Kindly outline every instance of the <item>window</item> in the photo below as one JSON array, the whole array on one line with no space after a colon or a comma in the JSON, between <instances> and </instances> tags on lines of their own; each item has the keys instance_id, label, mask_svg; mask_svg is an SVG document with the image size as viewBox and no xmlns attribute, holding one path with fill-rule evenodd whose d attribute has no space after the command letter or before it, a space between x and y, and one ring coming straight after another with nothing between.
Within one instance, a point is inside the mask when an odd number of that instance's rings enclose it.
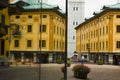
<instances>
[{"instance_id":1,"label":"window","mask_svg":"<svg viewBox=\"0 0 120 80\"><path fill-rule=\"evenodd\" d=\"M19 47L19 40L15 40L14 45L15 47Z\"/></svg>"},{"instance_id":2,"label":"window","mask_svg":"<svg viewBox=\"0 0 120 80\"><path fill-rule=\"evenodd\" d=\"M106 26L106 34L108 34L108 26Z\"/></svg>"},{"instance_id":3,"label":"window","mask_svg":"<svg viewBox=\"0 0 120 80\"><path fill-rule=\"evenodd\" d=\"M42 25L42 27L40 24L40 32L46 32L46 25Z\"/></svg>"},{"instance_id":4,"label":"window","mask_svg":"<svg viewBox=\"0 0 120 80\"><path fill-rule=\"evenodd\" d=\"M120 48L120 41L117 41L117 43L116 48Z\"/></svg>"},{"instance_id":5,"label":"window","mask_svg":"<svg viewBox=\"0 0 120 80\"><path fill-rule=\"evenodd\" d=\"M21 16L16 16L16 19L19 19L20 17Z\"/></svg>"},{"instance_id":6,"label":"window","mask_svg":"<svg viewBox=\"0 0 120 80\"><path fill-rule=\"evenodd\" d=\"M57 26L57 34L59 34L59 28Z\"/></svg>"},{"instance_id":7,"label":"window","mask_svg":"<svg viewBox=\"0 0 120 80\"><path fill-rule=\"evenodd\" d=\"M78 25L78 22L77 21L73 21L73 25Z\"/></svg>"},{"instance_id":8,"label":"window","mask_svg":"<svg viewBox=\"0 0 120 80\"><path fill-rule=\"evenodd\" d=\"M75 22L73 22L73 25L75 25Z\"/></svg>"},{"instance_id":9,"label":"window","mask_svg":"<svg viewBox=\"0 0 120 80\"><path fill-rule=\"evenodd\" d=\"M27 47L31 47L32 45L31 46L32 41L31 40L27 40Z\"/></svg>"},{"instance_id":10,"label":"window","mask_svg":"<svg viewBox=\"0 0 120 80\"><path fill-rule=\"evenodd\" d=\"M91 30L91 39L93 36L93 34Z\"/></svg>"},{"instance_id":11,"label":"window","mask_svg":"<svg viewBox=\"0 0 120 80\"><path fill-rule=\"evenodd\" d=\"M97 32L100 30L96 30L96 35L97 37L99 33Z\"/></svg>"},{"instance_id":12,"label":"window","mask_svg":"<svg viewBox=\"0 0 120 80\"><path fill-rule=\"evenodd\" d=\"M78 11L78 7L73 7L73 11Z\"/></svg>"},{"instance_id":13,"label":"window","mask_svg":"<svg viewBox=\"0 0 120 80\"><path fill-rule=\"evenodd\" d=\"M54 41L54 50L55 48L55 39Z\"/></svg>"},{"instance_id":14,"label":"window","mask_svg":"<svg viewBox=\"0 0 120 80\"><path fill-rule=\"evenodd\" d=\"M62 31L61 27L60 30L60 36L62 32Z\"/></svg>"},{"instance_id":15,"label":"window","mask_svg":"<svg viewBox=\"0 0 120 80\"><path fill-rule=\"evenodd\" d=\"M46 40L41 40L43 41L39 40L39 48L41 46L42 47L46 47Z\"/></svg>"},{"instance_id":16,"label":"window","mask_svg":"<svg viewBox=\"0 0 120 80\"><path fill-rule=\"evenodd\" d=\"M98 43L96 43L96 50L98 50Z\"/></svg>"},{"instance_id":17,"label":"window","mask_svg":"<svg viewBox=\"0 0 120 80\"><path fill-rule=\"evenodd\" d=\"M78 7L76 7L76 11L78 11Z\"/></svg>"},{"instance_id":18,"label":"window","mask_svg":"<svg viewBox=\"0 0 120 80\"><path fill-rule=\"evenodd\" d=\"M73 36L73 40L75 40L75 36Z\"/></svg>"},{"instance_id":19,"label":"window","mask_svg":"<svg viewBox=\"0 0 120 80\"><path fill-rule=\"evenodd\" d=\"M43 18L47 18L47 15L43 15Z\"/></svg>"},{"instance_id":20,"label":"window","mask_svg":"<svg viewBox=\"0 0 120 80\"><path fill-rule=\"evenodd\" d=\"M28 18L32 18L32 15L29 15Z\"/></svg>"},{"instance_id":21,"label":"window","mask_svg":"<svg viewBox=\"0 0 120 80\"><path fill-rule=\"evenodd\" d=\"M75 7L73 7L73 11L75 11Z\"/></svg>"},{"instance_id":22,"label":"window","mask_svg":"<svg viewBox=\"0 0 120 80\"><path fill-rule=\"evenodd\" d=\"M91 45L88 47L91 48L92 51L92 46L93 48L92 44L91 42Z\"/></svg>"},{"instance_id":23,"label":"window","mask_svg":"<svg viewBox=\"0 0 120 80\"><path fill-rule=\"evenodd\" d=\"M96 50L95 47L95 42L94 45L94 50Z\"/></svg>"},{"instance_id":24,"label":"window","mask_svg":"<svg viewBox=\"0 0 120 80\"><path fill-rule=\"evenodd\" d=\"M46 25L43 25L43 32L46 32Z\"/></svg>"},{"instance_id":25,"label":"window","mask_svg":"<svg viewBox=\"0 0 120 80\"><path fill-rule=\"evenodd\" d=\"M65 35L64 28L63 30L63 37Z\"/></svg>"},{"instance_id":26,"label":"window","mask_svg":"<svg viewBox=\"0 0 120 80\"><path fill-rule=\"evenodd\" d=\"M32 25L28 25L28 30L27 28L28 32L32 32Z\"/></svg>"},{"instance_id":27,"label":"window","mask_svg":"<svg viewBox=\"0 0 120 80\"><path fill-rule=\"evenodd\" d=\"M57 46L56 44L58 50L58 40L57 42Z\"/></svg>"},{"instance_id":28,"label":"window","mask_svg":"<svg viewBox=\"0 0 120 80\"><path fill-rule=\"evenodd\" d=\"M100 37L101 35L101 27L100 29Z\"/></svg>"},{"instance_id":29,"label":"window","mask_svg":"<svg viewBox=\"0 0 120 80\"><path fill-rule=\"evenodd\" d=\"M56 27L54 25L54 33L56 33Z\"/></svg>"},{"instance_id":30,"label":"window","mask_svg":"<svg viewBox=\"0 0 120 80\"><path fill-rule=\"evenodd\" d=\"M120 15L117 15L116 18L120 18Z\"/></svg>"},{"instance_id":31,"label":"window","mask_svg":"<svg viewBox=\"0 0 120 80\"><path fill-rule=\"evenodd\" d=\"M99 45L100 45L100 51L101 49L101 41Z\"/></svg>"},{"instance_id":32,"label":"window","mask_svg":"<svg viewBox=\"0 0 120 80\"><path fill-rule=\"evenodd\" d=\"M103 43L103 51L104 49L104 41Z\"/></svg>"},{"instance_id":33,"label":"window","mask_svg":"<svg viewBox=\"0 0 120 80\"><path fill-rule=\"evenodd\" d=\"M104 26L103 28L103 36L104 34Z\"/></svg>"},{"instance_id":34,"label":"window","mask_svg":"<svg viewBox=\"0 0 120 80\"><path fill-rule=\"evenodd\" d=\"M2 24L5 24L5 15L2 14L1 16Z\"/></svg>"},{"instance_id":35,"label":"window","mask_svg":"<svg viewBox=\"0 0 120 80\"><path fill-rule=\"evenodd\" d=\"M96 34L94 29L94 37L95 39L95 34Z\"/></svg>"},{"instance_id":36,"label":"window","mask_svg":"<svg viewBox=\"0 0 120 80\"><path fill-rule=\"evenodd\" d=\"M106 41L106 49L108 49L108 41Z\"/></svg>"},{"instance_id":37,"label":"window","mask_svg":"<svg viewBox=\"0 0 120 80\"><path fill-rule=\"evenodd\" d=\"M117 25L117 30L115 31L120 32L120 25Z\"/></svg>"},{"instance_id":38,"label":"window","mask_svg":"<svg viewBox=\"0 0 120 80\"><path fill-rule=\"evenodd\" d=\"M76 25L78 25L78 22L76 22Z\"/></svg>"}]
</instances>

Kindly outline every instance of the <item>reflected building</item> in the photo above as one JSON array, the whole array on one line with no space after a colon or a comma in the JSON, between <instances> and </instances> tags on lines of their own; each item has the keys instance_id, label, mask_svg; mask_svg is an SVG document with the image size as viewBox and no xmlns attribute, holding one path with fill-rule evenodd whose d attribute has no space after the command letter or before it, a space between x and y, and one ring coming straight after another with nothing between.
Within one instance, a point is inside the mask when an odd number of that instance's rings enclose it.
<instances>
[{"instance_id":1,"label":"reflected building","mask_svg":"<svg viewBox=\"0 0 120 80\"><path fill-rule=\"evenodd\" d=\"M8 9L8 5L9 1L7 0L0 0L0 67L3 66L9 65L6 63L8 63L9 55L9 46L10 42L9 44L10 40L10 35L9 20Z\"/></svg>"},{"instance_id":2,"label":"reflected building","mask_svg":"<svg viewBox=\"0 0 120 80\"><path fill-rule=\"evenodd\" d=\"M17 26L17 28L12 31L12 39L10 47L10 51L13 56L14 54L15 60L20 60L22 61L27 60L31 60L35 62L39 59L38 58L44 63L52 62L56 62L59 59L63 59L64 55L65 47L65 13L64 13L60 10L58 6L48 4L39 2L35 3L20 1L17 2L12 4L11 3L9 11L10 15L11 24L15 24L12 26ZM16 4L23 4L19 6L21 6L23 10L15 10L16 8L14 6L18 5ZM20 13L13 12L16 11ZM14 11L11 10L13 10L14 8ZM30 0L32 1L34 0ZM22 12L19 12L20 11Z\"/></svg>"},{"instance_id":3,"label":"reflected building","mask_svg":"<svg viewBox=\"0 0 120 80\"><path fill-rule=\"evenodd\" d=\"M100 61L105 64L113 64L118 65L120 61L120 30L120 5L118 2L117 4L109 5L107 5L103 6L102 10L98 12L93 12L94 16L88 19L79 25L75 28L76 30L76 36L77 40L76 45L77 46L76 51L81 53L84 54L88 53L89 51L89 57L90 61L96 63Z\"/></svg>"}]
</instances>

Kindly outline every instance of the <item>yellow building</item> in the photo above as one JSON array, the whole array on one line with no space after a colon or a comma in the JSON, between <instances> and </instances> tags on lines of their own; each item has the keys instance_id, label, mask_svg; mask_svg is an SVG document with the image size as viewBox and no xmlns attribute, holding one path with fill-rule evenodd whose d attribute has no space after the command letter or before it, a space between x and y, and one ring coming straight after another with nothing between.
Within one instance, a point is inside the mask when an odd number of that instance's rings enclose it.
<instances>
[{"instance_id":1,"label":"yellow building","mask_svg":"<svg viewBox=\"0 0 120 80\"><path fill-rule=\"evenodd\" d=\"M9 54L9 48L10 36L9 32L10 34L10 29L8 28L9 26L9 21L8 8L8 0L0 0L0 66L8 65L5 63L8 62Z\"/></svg>"},{"instance_id":2,"label":"yellow building","mask_svg":"<svg viewBox=\"0 0 120 80\"><path fill-rule=\"evenodd\" d=\"M50 62L56 62L57 59L63 59L64 54L65 50L65 18L64 13L62 13L58 6L55 6L44 3L40 3L42 2L32 4L23 2L24 1L20 1L13 4L11 4L11 9L15 8L14 7L14 5L22 3L23 4L22 7L24 10L23 9L22 13L15 13L14 11L10 10L10 16L11 24L14 28L14 30L12 32L12 38L11 36L12 41L10 46L10 50L11 54L16 60L20 60L19 59L23 61L26 60L31 60L35 62L39 58L43 63ZM16 28L13 26L17 26Z\"/></svg>"},{"instance_id":3,"label":"yellow building","mask_svg":"<svg viewBox=\"0 0 120 80\"><path fill-rule=\"evenodd\" d=\"M119 38L120 34L120 4L116 4L114 5L104 6L102 10L99 12L95 12L93 17L92 17L88 19L85 19L87 20L75 28L76 30L76 36L77 40L76 46L77 50L76 48L77 53L79 53L83 55L87 55L85 56L92 61L96 62L97 60L101 60L105 63L112 63L117 65L120 60L120 36Z\"/></svg>"}]
</instances>

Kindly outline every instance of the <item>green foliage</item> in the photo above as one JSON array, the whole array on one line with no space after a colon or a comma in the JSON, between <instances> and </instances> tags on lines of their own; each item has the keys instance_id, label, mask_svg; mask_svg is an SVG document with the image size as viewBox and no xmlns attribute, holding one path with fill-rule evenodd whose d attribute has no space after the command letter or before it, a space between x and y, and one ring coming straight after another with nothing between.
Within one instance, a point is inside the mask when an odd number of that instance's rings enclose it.
<instances>
[{"instance_id":1,"label":"green foliage","mask_svg":"<svg viewBox=\"0 0 120 80\"><path fill-rule=\"evenodd\" d=\"M57 62L59 64L63 63L63 60L59 59L55 62Z\"/></svg>"},{"instance_id":2,"label":"green foliage","mask_svg":"<svg viewBox=\"0 0 120 80\"><path fill-rule=\"evenodd\" d=\"M97 60L97 64L102 65L103 64L103 60Z\"/></svg>"},{"instance_id":3,"label":"green foliage","mask_svg":"<svg viewBox=\"0 0 120 80\"><path fill-rule=\"evenodd\" d=\"M70 67L71 63L70 58L68 58L67 61L67 66Z\"/></svg>"}]
</instances>

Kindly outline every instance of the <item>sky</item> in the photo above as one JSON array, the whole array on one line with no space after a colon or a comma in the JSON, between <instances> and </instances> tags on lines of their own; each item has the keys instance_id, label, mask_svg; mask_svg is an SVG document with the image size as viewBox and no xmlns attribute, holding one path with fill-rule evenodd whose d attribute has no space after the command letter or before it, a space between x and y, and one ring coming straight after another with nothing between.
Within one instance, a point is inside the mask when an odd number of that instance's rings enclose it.
<instances>
[{"instance_id":1,"label":"sky","mask_svg":"<svg viewBox=\"0 0 120 80\"><path fill-rule=\"evenodd\" d=\"M93 12L97 11L101 11L99 10L102 9L103 6L106 5L110 5L108 4L112 5L110 4L116 4L117 2L117 0L85 0L85 17L92 17L93 16ZM66 5L66 0L47 0L48 3L52 4L59 5L60 8L64 11L65 11L65 6L66 8L65 3Z\"/></svg>"},{"instance_id":2,"label":"sky","mask_svg":"<svg viewBox=\"0 0 120 80\"><path fill-rule=\"evenodd\" d=\"M117 2L117 0L85 0L85 17L89 17L93 16L93 12L97 11L101 11L99 10L102 9L104 5L110 5L118 3Z\"/></svg>"},{"instance_id":3,"label":"sky","mask_svg":"<svg viewBox=\"0 0 120 80\"><path fill-rule=\"evenodd\" d=\"M116 4L118 0L85 0L85 16L86 18L91 17L92 17L94 12L96 11L100 11L100 8L101 10L103 6L106 5ZM55 5L59 5L59 6L65 13L66 4L66 0L41 0L39 1L47 2L49 4ZM29 0L27 1L31 1L33 0ZM35 0L33 1L37 1L39 0ZM13 0L13 1L14 1L15 0ZM120 3L120 0L119 1Z\"/></svg>"}]
</instances>

